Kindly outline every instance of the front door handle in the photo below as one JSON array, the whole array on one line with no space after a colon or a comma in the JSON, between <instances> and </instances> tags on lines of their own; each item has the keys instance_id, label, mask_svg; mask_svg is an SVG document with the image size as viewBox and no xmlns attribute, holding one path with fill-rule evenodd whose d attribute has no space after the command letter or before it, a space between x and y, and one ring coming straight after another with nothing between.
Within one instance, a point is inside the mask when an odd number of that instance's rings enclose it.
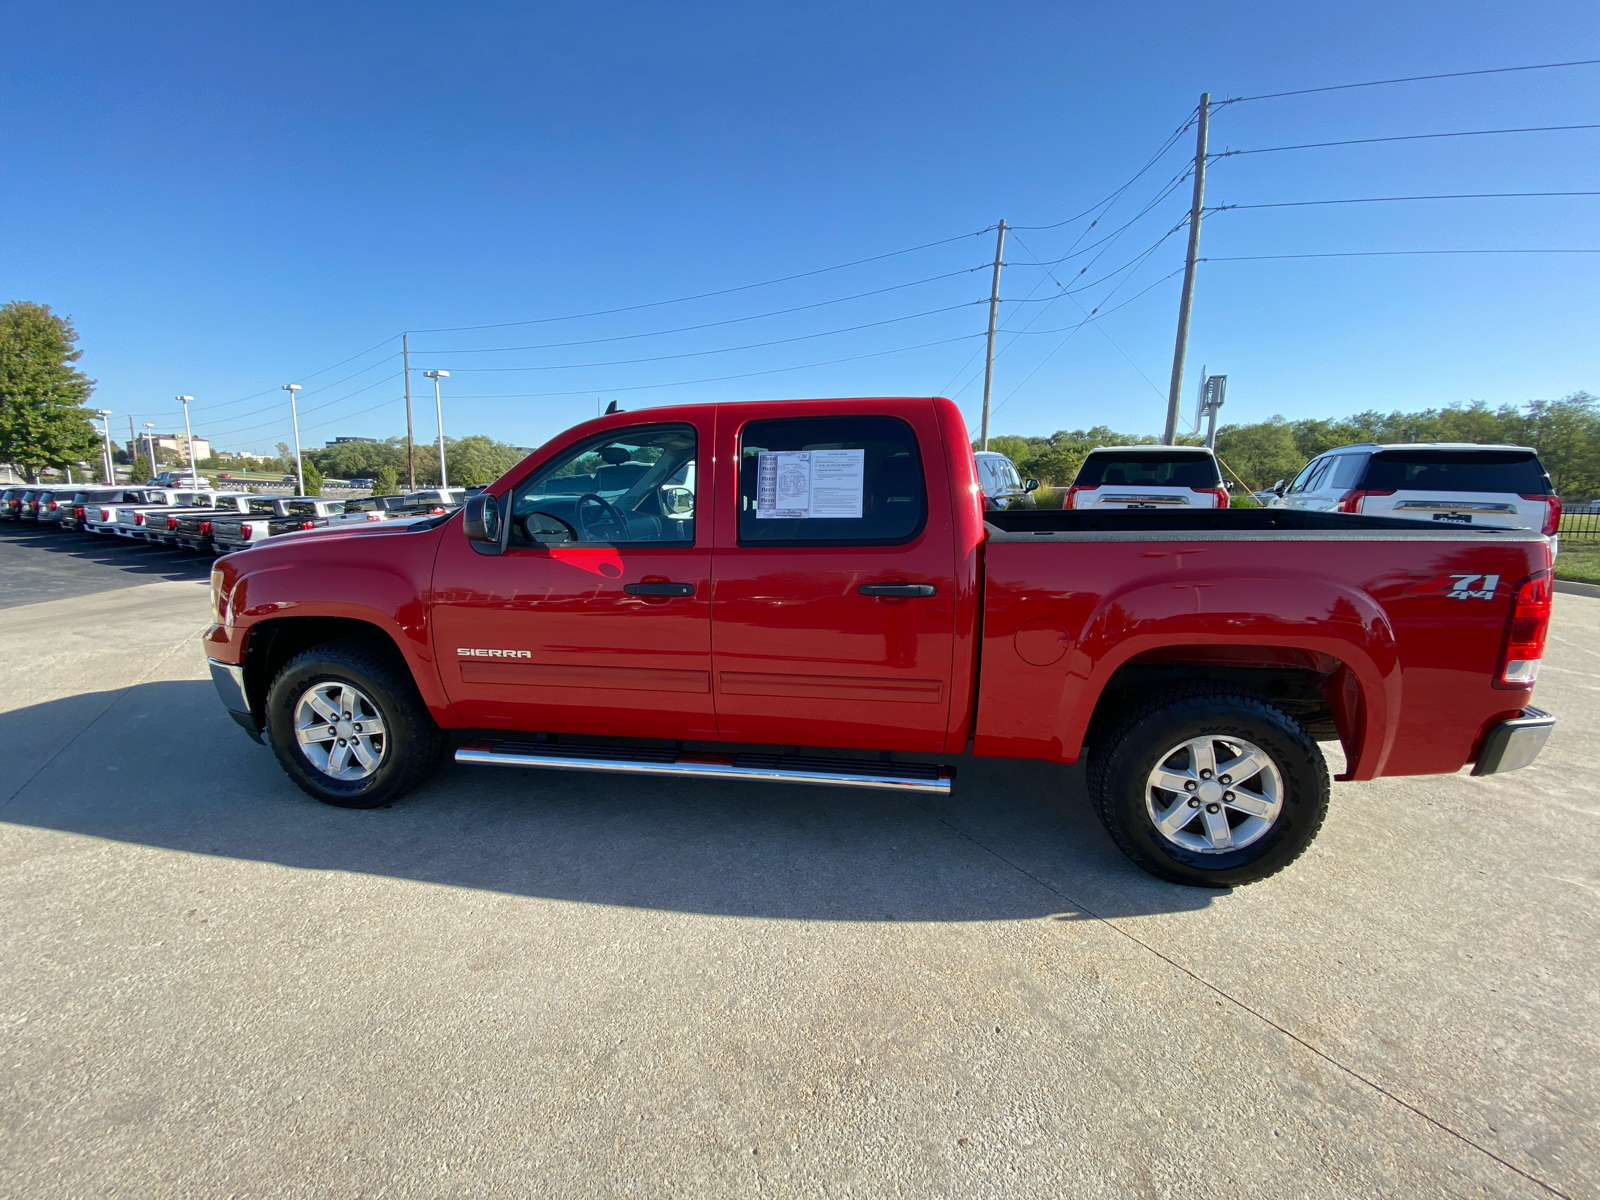
<instances>
[{"instance_id":1,"label":"front door handle","mask_svg":"<svg viewBox=\"0 0 1600 1200\"><path fill-rule=\"evenodd\" d=\"M624 592L631 595L653 597L692 597L695 592L695 585L687 583L667 582L642 582L624 585Z\"/></svg>"},{"instance_id":2,"label":"front door handle","mask_svg":"<svg viewBox=\"0 0 1600 1200\"><path fill-rule=\"evenodd\" d=\"M913 583L896 582L861 585L858 589L860 595L874 597L929 597L935 595L936 589L934 585Z\"/></svg>"}]
</instances>

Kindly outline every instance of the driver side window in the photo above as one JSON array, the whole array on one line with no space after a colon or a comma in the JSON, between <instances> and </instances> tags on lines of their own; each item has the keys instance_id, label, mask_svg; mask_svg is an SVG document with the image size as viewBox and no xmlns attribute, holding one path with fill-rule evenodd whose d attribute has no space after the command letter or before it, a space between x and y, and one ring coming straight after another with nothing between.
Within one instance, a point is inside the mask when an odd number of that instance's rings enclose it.
<instances>
[{"instance_id":1,"label":"driver side window","mask_svg":"<svg viewBox=\"0 0 1600 1200\"><path fill-rule=\"evenodd\" d=\"M512 540L514 544L605 543L693 544L696 500L696 435L693 427L672 425L615 430L579 444L544 467L517 488L512 504Z\"/></svg>"}]
</instances>

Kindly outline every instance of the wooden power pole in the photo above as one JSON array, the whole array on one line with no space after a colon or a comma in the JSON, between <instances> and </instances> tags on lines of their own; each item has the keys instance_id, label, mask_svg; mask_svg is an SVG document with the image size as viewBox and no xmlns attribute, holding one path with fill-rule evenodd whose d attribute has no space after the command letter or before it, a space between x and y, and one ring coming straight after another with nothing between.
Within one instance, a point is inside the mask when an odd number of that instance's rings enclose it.
<instances>
[{"instance_id":1,"label":"wooden power pole","mask_svg":"<svg viewBox=\"0 0 1600 1200\"><path fill-rule=\"evenodd\" d=\"M1201 96L1198 109L1197 140L1187 257L1181 299L1164 434L1163 444L1172 445L1175 441L1185 364L1185 360L1201 229L1207 149L1209 96L1208 92Z\"/></svg>"},{"instance_id":2,"label":"wooden power pole","mask_svg":"<svg viewBox=\"0 0 1600 1200\"><path fill-rule=\"evenodd\" d=\"M404 386L407 426L408 491L416 491L414 456L414 445L411 400L409 386L409 367L408 334L402 333Z\"/></svg>"},{"instance_id":3,"label":"wooden power pole","mask_svg":"<svg viewBox=\"0 0 1600 1200\"><path fill-rule=\"evenodd\" d=\"M988 450L990 408L995 341L1003 250L1007 225L1003 218L998 225L997 243L993 268L986 351L986 357L980 433L980 450Z\"/></svg>"}]
</instances>

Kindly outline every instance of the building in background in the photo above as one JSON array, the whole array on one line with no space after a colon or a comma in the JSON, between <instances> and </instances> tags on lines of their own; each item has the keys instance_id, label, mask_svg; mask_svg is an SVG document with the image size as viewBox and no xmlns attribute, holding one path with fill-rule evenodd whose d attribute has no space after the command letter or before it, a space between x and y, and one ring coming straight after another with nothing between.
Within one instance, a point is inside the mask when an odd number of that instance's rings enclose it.
<instances>
[{"instance_id":1,"label":"building in background","mask_svg":"<svg viewBox=\"0 0 1600 1200\"><path fill-rule=\"evenodd\" d=\"M188 437L182 430L171 434L151 434L158 459L165 452L174 456L176 460L187 462L189 458ZM209 459L213 453L209 440L201 437L194 437L194 458L196 462ZM147 440L141 434L136 441L128 443L127 447L130 458L147 452Z\"/></svg>"},{"instance_id":2,"label":"building in background","mask_svg":"<svg viewBox=\"0 0 1600 1200\"><path fill-rule=\"evenodd\" d=\"M347 436L341 436L326 442L325 447L330 448L339 445L355 443L378 444L380 439L369 437Z\"/></svg>"}]
</instances>

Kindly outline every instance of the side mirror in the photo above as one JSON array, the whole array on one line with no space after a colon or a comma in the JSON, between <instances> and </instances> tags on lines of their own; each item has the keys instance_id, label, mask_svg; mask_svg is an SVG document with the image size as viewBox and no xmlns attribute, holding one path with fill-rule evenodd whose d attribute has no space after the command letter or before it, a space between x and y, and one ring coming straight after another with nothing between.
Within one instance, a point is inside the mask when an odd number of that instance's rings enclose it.
<instances>
[{"instance_id":1,"label":"side mirror","mask_svg":"<svg viewBox=\"0 0 1600 1200\"><path fill-rule=\"evenodd\" d=\"M1030 478L1024 481L1024 492L1032 492L1036 490L1040 487L1040 482L1036 479Z\"/></svg>"},{"instance_id":2,"label":"side mirror","mask_svg":"<svg viewBox=\"0 0 1600 1200\"><path fill-rule=\"evenodd\" d=\"M464 505L463 532L469 541L498 549L500 541L500 514L497 500L494 496L484 493L469 498Z\"/></svg>"},{"instance_id":3,"label":"side mirror","mask_svg":"<svg viewBox=\"0 0 1600 1200\"><path fill-rule=\"evenodd\" d=\"M1276 495L1280 497L1284 494L1285 488L1285 480L1279 479L1273 486L1272 490Z\"/></svg>"}]
</instances>

